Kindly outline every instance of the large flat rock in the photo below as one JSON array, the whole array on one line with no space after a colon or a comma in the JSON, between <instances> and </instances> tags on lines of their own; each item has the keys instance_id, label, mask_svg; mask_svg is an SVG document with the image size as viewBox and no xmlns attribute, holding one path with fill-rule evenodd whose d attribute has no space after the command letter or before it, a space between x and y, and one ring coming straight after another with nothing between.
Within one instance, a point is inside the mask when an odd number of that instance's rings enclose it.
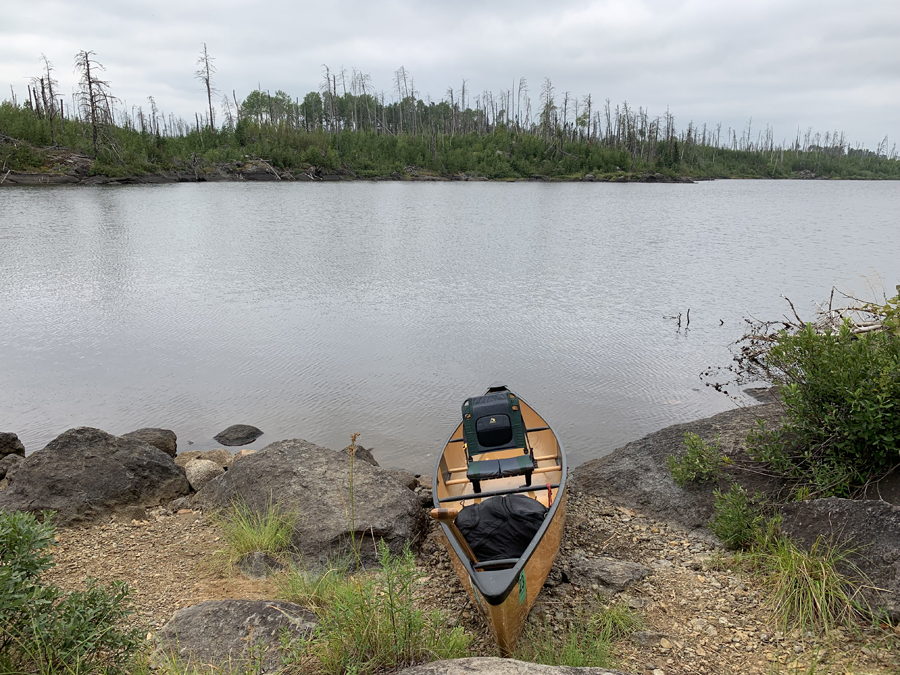
<instances>
[{"instance_id":1,"label":"large flat rock","mask_svg":"<svg viewBox=\"0 0 900 675\"><path fill-rule=\"evenodd\" d=\"M223 672L246 672L251 665L261 665L264 671L276 669L281 663L280 647L283 634L294 640L307 639L315 628L315 616L305 608L289 602L260 600L221 600L204 602L175 612L173 618L164 626L159 635L159 656L165 663L167 657L173 655L185 665L222 667Z\"/></svg>"},{"instance_id":2,"label":"large flat rock","mask_svg":"<svg viewBox=\"0 0 900 675\"><path fill-rule=\"evenodd\" d=\"M666 460L669 455L681 455L684 450L685 433L696 433L706 442L713 442L718 435L721 450L730 457L744 456L746 438L762 418L770 429L780 424L782 409L780 403L774 402L728 411L698 421L670 426L628 444L603 457L586 462L572 471L570 478L570 488L604 497L616 503L638 509L661 520L675 523L688 528L704 527L713 514L713 491L718 488L727 491L733 479L739 481L751 494L757 490L773 493L781 487L780 481L764 479L755 474L726 472L719 481L679 488L671 477Z\"/></svg>"}]
</instances>

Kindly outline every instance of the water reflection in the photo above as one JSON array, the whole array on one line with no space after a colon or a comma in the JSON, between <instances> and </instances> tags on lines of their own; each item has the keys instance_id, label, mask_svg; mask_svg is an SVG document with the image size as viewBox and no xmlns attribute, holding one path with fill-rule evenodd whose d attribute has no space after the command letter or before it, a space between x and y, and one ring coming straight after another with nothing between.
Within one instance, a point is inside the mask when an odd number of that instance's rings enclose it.
<instances>
[{"instance_id":1,"label":"water reflection","mask_svg":"<svg viewBox=\"0 0 900 675\"><path fill-rule=\"evenodd\" d=\"M879 271L891 289L898 275L896 217L900 204L900 185L888 183L726 181L693 185L524 184L218 184L115 188L3 189L0 193L0 362L2 426L19 434L31 452L68 427L87 424L119 434L144 425L174 428L182 447L213 448L212 435L231 423L250 422L267 432L254 446L289 436L342 448L355 430L383 463L427 472L463 398L499 381L514 387L552 421L566 444L573 465L663 426L724 410L731 402L702 387L697 374L709 365L728 363L727 344L740 334L742 315L779 316L784 292L801 308L826 295L833 282L850 291L867 292L861 275ZM662 318L691 308L690 331Z\"/></svg>"}]
</instances>

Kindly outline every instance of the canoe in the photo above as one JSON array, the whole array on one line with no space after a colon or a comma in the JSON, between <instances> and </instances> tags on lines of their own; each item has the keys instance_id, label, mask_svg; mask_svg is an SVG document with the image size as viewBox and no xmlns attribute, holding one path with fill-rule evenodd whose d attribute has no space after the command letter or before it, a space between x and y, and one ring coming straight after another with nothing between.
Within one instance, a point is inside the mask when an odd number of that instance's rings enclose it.
<instances>
[{"instance_id":1,"label":"canoe","mask_svg":"<svg viewBox=\"0 0 900 675\"><path fill-rule=\"evenodd\" d=\"M490 628L501 656L511 656L526 619L556 559L564 527L566 495L566 460L564 450L555 433L540 415L505 386L489 388L485 396L468 399L463 405L463 419L450 435L441 454L434 473L432 517L439 521L452 565L470 598ZM489 509L498 511L514 504L525 507L526 512L547 510L533 535L519 542L512 557L498 558L491 541L480 540L468 529L469 541L462 530L473 521L473 517L463 518ZM512 429L494 433L494 421L506 426L503 404L509 405ZM515 523L510 527L494 528L495 536L497 532L518 531ZM497 446L512 433L513 438Z\"/></svg>"}]
</instances>

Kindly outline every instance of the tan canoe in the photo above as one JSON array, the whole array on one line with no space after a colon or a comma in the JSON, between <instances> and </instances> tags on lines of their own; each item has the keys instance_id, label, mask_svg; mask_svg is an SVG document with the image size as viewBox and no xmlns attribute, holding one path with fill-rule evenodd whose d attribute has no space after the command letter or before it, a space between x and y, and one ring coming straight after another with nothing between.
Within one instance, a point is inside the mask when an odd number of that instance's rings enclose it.
<instances>
[{"instance_id":1,"label":"tan canoe","mask_svg":"<svg viewBox=\"0 0 900 675\"><path fill-rule=\"evenodd\" d=\"M520 456L529 449L535 460L529 486L522 475L482 479L475 485L467 476L471 459L467 453L462 422L456 427L446 443L435 471L433 486L434 509L431 516L440 521L452 564L470 598L485 619L503 657L512 654L529 612L535 601L557 556L565 520L566 459L562 445L545 420L523 400L517 398L523 419L528 448L510 448L480 455L478 460L491 460ZM549 508L541 526L519 558L478 561L453 520L465 506L512 494L525 495ZM516 396L505 387L492 387L487 393L507 392L510 397Z\"/></svg>"}]
</instances>

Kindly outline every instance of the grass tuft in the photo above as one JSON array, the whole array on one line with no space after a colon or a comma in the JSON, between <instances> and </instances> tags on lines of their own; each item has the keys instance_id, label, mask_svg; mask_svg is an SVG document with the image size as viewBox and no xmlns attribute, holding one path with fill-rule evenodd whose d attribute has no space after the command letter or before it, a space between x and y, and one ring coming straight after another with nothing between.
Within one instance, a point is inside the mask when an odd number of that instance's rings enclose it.
<instances>
[{"instance_id":1,"label":"grass tuft","mask_svg":"<svg viewBox=\"0 0 900 675\"><path fill-rule=\"evenodd\" d=\"M460 658L467 655L471 639L459 625L448 629L446 616L437 611L427 614L417 606L415 591L420 574L416 571L414 556L408 548L399 556L392 556L386 545L379 542L379 566L371 572L347 575L353 561L347 560L334 564L322 574L314 576L295 568L282 582L281 590L285 599L310 606L317 614L318 626L306 652L315 662L314 671L334 675L349 673L368 675L438 659Z\"/></svg>"},{"instance_id":2,"label":"grass tuft","mask_svg":"<svg viewBox=\"0 0 900 675\"><path fill-rule=\"evenodd\" d=\"M643 627L642 619L629 608L620 603L606 608L592 615L583 614L563 629L557 631L545 618L539 626L530 625L526 627L515 651L514 658L527 662L574 667L598 667L605 668L614 666L613 642Z\"/></svg>"},{"instance_id":3,"label":"grass tuft","mask_svg":"<svg viewBox=\"0 0 900 675\"><path fill-rule=\"evenodd\" d=\"M269 500L264 511L257 511L242 501L235 501L231 508L213 515L212 519L222 532L225 548L216 555L225 570L230 571L243 556L258 551L264 552L276 557L283 556L291 547L291 540L296 520L296 514Z\"/></svg>"}]
</instances>

